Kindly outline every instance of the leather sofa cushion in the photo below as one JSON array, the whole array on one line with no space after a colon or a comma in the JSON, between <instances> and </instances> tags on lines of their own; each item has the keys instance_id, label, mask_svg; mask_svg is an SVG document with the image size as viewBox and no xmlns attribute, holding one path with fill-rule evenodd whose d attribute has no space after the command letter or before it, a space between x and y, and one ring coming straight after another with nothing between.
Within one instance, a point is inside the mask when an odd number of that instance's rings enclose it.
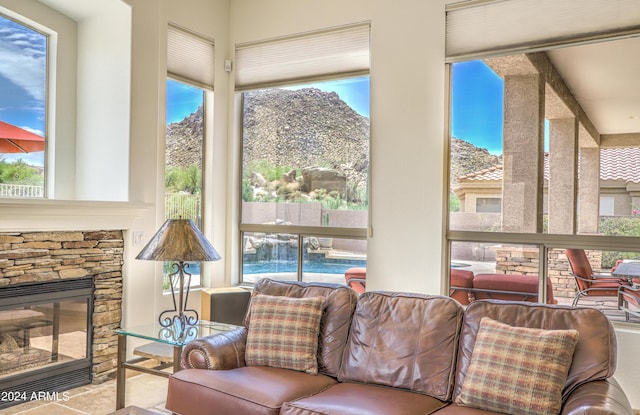
<instances>
[{"instance_id":1,"label":"leather sofa cushion","mask_svg":"<svg viewBox=\"0 0 640 415\"><path fill-rule=\"evenodd\" d=\"M260 366L247 366L231 370L186 369L175 373L169 379L169 384L166 407L175 413L192 415L231 414L278 415L283 403L317 393L336 383L336 379L323 375L312 375L292 370Z\"/></svg>"},{"instance_id":2,"label":"leather sofa cushion","mask_svg":"<svg viewBox=\"0 0 640 415\"><path fill-rule=\"evenodd\" d=\"M612 325L605 315L597 309L562 306L520 302L514 303L507 303L496 300L477 300L467 306L463 325L461 329L456 376L455 397L459 394L470 363L481 318L486 317L512 326L556 330L576 329L579 333L571 367L563 391L563 400L577 386L588 381L608 378L614 374L616 366L616 338Z\"/></svg>"},{"instance_id":3,"label":"leather sofa cushion","mask_svg":"<svg viewBox=\"0 0 640 415\"><path fill-rule=\"evenodd\" d=\"M447 403L429 396L381 386L350 383L342 383L330 387L321 393L284 404L280 413L282 415L348 414L371 415L390 414L417 415L428 415L447 405Z\"/></svg>"},{"instance_id":4,"label":"leather sofa cushion","mask_svg":"<svg viewBox=\"0 0 640 415\"><path fill-rule=\"evenodd\" d=\"M458 302L448 297L416 294L383 292L366 292L360 296L354 316L344 361L338 377L339 381L357 382L395 387L432 396L441 400L449 400L452 392L456 353L459 331L462 322L463 308Z\"/></svg>"},{"instance_id":5,"label":"leather sofa cushion","mask_svg":"<svg viewBox=\"0 0 640 415\"><path fill-rule=\"evenodd\" d=\"M302 297L314 297L321 296L326 299L320 326L318 353L318 372L333 377L337 377L346 343L352 316L359 296L351 289L340 284L306 283L289 281L281 282L264 278L255 283L252 295L263 294L275 296ZM250 311L245 317L244 324L246 328L250 325Z\"/></svg>"}]
</instances>

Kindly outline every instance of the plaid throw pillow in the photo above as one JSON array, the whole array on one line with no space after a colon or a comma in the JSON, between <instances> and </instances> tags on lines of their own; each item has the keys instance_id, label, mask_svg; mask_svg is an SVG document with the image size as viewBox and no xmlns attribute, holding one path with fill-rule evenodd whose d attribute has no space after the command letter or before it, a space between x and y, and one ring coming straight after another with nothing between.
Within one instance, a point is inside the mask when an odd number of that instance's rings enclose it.
<instances>
[{"instance_id":1,"label":"plaid throw pillow","mask_svg":"<svg viewBox=\"0 0 640 415\"><path fill-rule=\"evenodd\" d=\"M252 298L250 308L251 318L249 323L245 355L245 363L250 366L254 365L267 366L290 369L314 374L318 374L317 358L318 338L324 302L324 297L296 298L281 296L273 296L258 294Z\"/></svg>"},{"instance_id":2,"label":"plaid throw pillow","mask_svg":"<svg viewBox=\"0 0 640 415\"><path fill-rule=\"evenodd\" d=\"M562 405L562 393L572 361L574 351L578 338L578 332L574 330L548 330L514 327L484 317L481 321L468 370L460 393L454 401L458 405L471 407L508 414L535 415L555 415L559 413Z\"/></svg>"}]
</instances>

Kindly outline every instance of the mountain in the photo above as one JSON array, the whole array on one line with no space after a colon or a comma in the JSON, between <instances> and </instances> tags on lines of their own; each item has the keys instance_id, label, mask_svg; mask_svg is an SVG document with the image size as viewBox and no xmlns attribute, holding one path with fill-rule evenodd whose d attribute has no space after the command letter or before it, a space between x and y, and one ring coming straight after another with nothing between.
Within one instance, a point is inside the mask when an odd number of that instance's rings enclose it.
<instances>
[{"instance_id":1,"label":"mountain","mask_svg":"<svg viewBox=\"0 0 640 415\"><path fill-rule=\"evenodd\" d=\"M452 137L451 142L451 187L455 187L458 178L464 175L489 168L498 165L502 164L502 160L501 156L492 155L486 149L478 147L464 140Z\"/></svg>"},{"instance_id":2,"label":"mountain","mask_svg":"<svg viewBox=\"0 0 640 415\"><path fill-rule=\"evenodd\" d=\"M352 186L366 186L366 178L369 156L369 119L357 113L334 92L324 92L315 88L306 88L297 90L273 89L245 93L243 97L245 110L243 126L244 167L253 161L267 159L277 166L299 168L322 166L334 169L347 177L347 183ZM196 150L202 148L203 112L201 108L180 122L167 125L167 164L171 166L187 166L200 163ZM486 149L478 147L462 139L451 138L451 180L454 187L458 177L503 163L501 157L490 154Z\"/></svg>"},{"instance_id":3,"label":"mountain","mask_svg":"<svg viewBox=\"0 0 640 415\"><path fill-rule=\"evenodd\" d=\"M298 168L315 167L325 167L334 169L347 177L347 182L356 185L366 184L369 155L369 119L357 113L334 92L324 92L315 88L306 88L298 90L272 89L244 93L243 146L243 165L262 159L270 160L275 166ZM167 125L167 164L171 166L187 166L194 163L200 164L192 151L202 147L202 107L181 122Z\"/></svg>"},{"instance_id":4,"label":"mountain","mask_svg":"<svg viewBox=\"0 0 640 415\"><path fill-rule=\"evenodd\" d=\"M366 180L369 156L369 119L357 113L350 107L334 92L324 92L315 88L306 88L298 90L274 89L245 93L244 98L245 114L243 128L244 165L256 160L266 159L278 166L287 166L295 168L318 167L325 167L333 169L346 176L348 186L366 187Z\"/></svg>"},{"instance_id":5,"label":"mountain","mask_svg":"<svg viewBox=\"0 0 640 415\"><path fill-rule=\"evenodd\" d=\"M196 163L201 168L202 161L199 155L202 154L203 144L203 109L201 105L195 112L186 117L182 121L175 123L167 124L166 153L166 165L173 167L187 167Z\"/></svg>"}]
</instances>

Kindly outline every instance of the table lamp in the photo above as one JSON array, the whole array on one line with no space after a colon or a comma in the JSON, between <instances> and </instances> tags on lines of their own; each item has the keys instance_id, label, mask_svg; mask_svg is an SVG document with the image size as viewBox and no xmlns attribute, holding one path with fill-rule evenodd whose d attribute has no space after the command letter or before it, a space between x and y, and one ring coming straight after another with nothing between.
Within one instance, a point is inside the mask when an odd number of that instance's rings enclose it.
<instances>
[{"instance_id":1,"label":"table lamp","mask_svg":"<svg viewBox=\"0 0 640 415\"><path fill-rule=\"evenodd\" d=\"M216 250L199 230L191 219L168 219L136 257L141 260L166 261L172 261L171 267L175 270L169 276L174 309L163 311L159 316L159 322L161 326L168 327L179 323L182 328L196 324L198 320L198 314L196 310L187 308L188 297L191 280L191 274L184 269L189 267L188 262L216 261L221 258ZM179 298L176 302L175 285L179 286Z\"/></svg>"}]
</instances>

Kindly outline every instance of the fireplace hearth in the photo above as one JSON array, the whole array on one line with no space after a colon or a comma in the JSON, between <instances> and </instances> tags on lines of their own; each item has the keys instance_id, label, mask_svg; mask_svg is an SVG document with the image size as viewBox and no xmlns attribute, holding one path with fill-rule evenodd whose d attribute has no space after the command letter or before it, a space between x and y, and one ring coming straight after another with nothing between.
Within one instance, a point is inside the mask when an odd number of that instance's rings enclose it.
<instances>
[{"instance_id":1,"label":"fireplace hearth","mask_svg":"<svg viewBox=\"0 0 640 415\"><path fill-rule=\"evenodd\" d=\"M62 391L89 383L98 384L115 377L117 358L117 336L113 331L120 327L122 292L122 269L124 244L122 231L101 231L22 232L0 233L0 390L11 394L0 403L1 408L43 396L64 396Z\"/></svg>"}]
</instances>

